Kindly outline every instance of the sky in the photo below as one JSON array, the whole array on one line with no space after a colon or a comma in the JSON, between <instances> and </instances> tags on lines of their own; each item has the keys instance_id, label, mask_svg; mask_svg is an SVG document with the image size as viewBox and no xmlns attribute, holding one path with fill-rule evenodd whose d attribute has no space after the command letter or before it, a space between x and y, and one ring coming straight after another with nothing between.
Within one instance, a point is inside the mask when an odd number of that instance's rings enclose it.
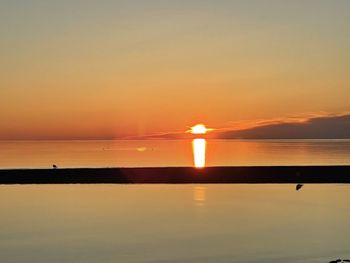
<instances>
[{"instance_id":1,"label":"sky","mask_svg":"<svg viewBox=\"0 0 350 263\"><path fill-rule=\"evenodd\" d=\"M150 134L185 131L195 123L203 123L218 129L235 129L236 123L258 120L270 120L310 114L341 114L350 110L350 0L298 0L294 1L268 0L217 1L201 0L155 1L59 0L0 0L0 139L113 139L142 136Z\"/></svg>"}]
</instances>

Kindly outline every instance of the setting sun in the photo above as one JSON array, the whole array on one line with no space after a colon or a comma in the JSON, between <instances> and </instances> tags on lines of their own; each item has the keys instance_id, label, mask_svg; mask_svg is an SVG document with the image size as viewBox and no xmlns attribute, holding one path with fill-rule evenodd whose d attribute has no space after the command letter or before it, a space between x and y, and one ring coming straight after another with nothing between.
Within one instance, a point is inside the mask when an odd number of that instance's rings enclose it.
<instances>
[{"instance_id":1,"label":"setting sun","mask_svg":"<svg viewBox=\"0 0 350 263\"><path fill-rule=\"evenodd\" d=\"M207 129L204 124L198 124L196 125L192 127L191 126L190 133L195 134L205 134L209 131L213 129Z\"/></svg>"}]
</instances>

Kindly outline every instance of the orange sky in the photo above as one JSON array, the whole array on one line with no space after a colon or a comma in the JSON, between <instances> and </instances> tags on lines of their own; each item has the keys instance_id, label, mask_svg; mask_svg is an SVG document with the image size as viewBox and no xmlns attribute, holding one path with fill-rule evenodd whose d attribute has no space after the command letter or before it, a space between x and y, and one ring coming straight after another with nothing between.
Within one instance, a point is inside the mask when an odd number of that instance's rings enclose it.
<instances>
[{"instance_id":1,"label":"orange sky","mask_svg":"<svg viewBox=\"0 0 350 263\"><path fill-rule=\"evenodd\" d=\"M211 127L229 127L243 120L273 119L309 113L349 111L350 91L350 52L349 1L309 1L305 2L255 1L147 1L136 4L128 1L99 1L87 3L83 1L61 1L44 3L36 0L20 1L15 0L0 4L0 30L1 36L0 59L0 139L106 139L163 132L181 131L198 122L205 123Z\"/></svg>"}]
</instances>

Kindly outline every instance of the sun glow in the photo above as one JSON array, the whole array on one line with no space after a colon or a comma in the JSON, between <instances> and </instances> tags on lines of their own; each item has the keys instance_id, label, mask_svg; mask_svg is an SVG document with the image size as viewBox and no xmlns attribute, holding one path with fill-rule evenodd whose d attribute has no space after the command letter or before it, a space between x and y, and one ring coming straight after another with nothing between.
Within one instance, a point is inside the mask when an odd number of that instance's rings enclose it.
<instances>
[{"instance_id":1,"label":"sun glow","mask_svg":"<svg viewBox=\"0 0 350 263\"><path fill-rule=\"evenodd\" d=\"M192 127L191 126L190 132L193 134L205 134L212 129L207 129L204 124L198 124L196 125Z\"/></svg>"}]
</instances>

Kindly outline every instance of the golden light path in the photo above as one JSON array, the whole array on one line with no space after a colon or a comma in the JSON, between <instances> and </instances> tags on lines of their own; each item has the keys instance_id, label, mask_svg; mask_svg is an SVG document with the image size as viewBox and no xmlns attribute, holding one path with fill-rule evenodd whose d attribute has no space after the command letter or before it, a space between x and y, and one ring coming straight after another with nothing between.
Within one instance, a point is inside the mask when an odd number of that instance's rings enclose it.
<instances>
[{"instance_id":1,"label":"golden light path","mask_svg":"<svg viewBox=\"0 0 350 263\"><path fill-rule=\"evenodd\" d=\"M197 168L203 168L205 167L206 159L206 140L203 138L194 138L192 142L193 153L194 157L194 166ZM203 135L212 129L208 129L202 124L198 124L192 127L191 126L190 132L193 134L199 135Z\"/></svg>"},{"instance_id":2,"label":"golden light path","mask_svg":"<svg viewBox=\"0 0 350 263\"><path fill-rule=\"evenodd\" d=\"M206 159L205 160L206 150L206 140L202 138L197 138L192 141L192 145L194 157L194 166L197 168L201 168L205 167L205 163Z\"/></svg>"}]
</instances>

